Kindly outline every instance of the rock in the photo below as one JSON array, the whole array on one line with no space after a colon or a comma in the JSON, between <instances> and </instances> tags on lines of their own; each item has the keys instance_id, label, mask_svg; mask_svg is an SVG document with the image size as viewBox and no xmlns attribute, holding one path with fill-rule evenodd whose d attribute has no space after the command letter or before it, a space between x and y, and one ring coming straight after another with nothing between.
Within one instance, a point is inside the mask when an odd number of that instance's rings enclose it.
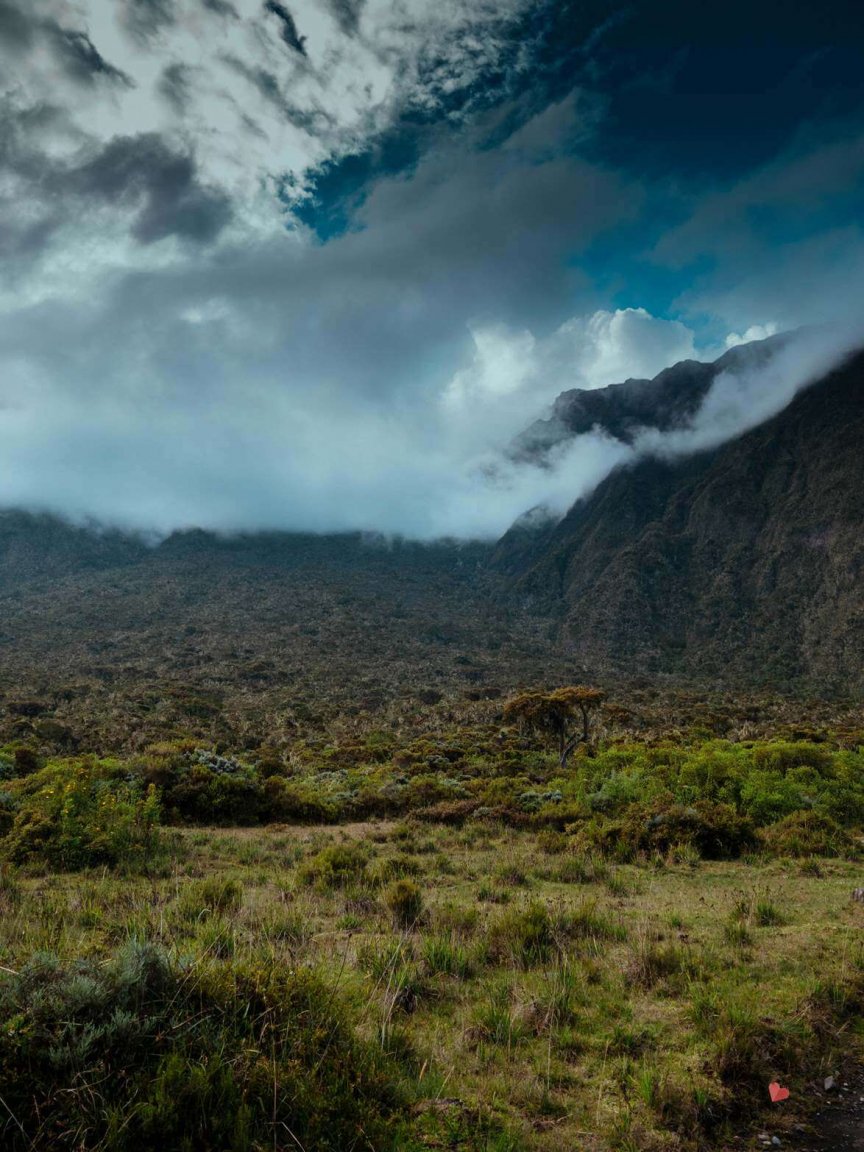
<instances>
[{"instance_id":1,"label":"rock","mask_svg":"<svg viewBox=\"0 0 864 1152\"><path fill-rule=\"evenodd\" d=\"M852 893L852 897L853 901L861 902L864 903L864 888L859 887L854 889Z\"/></svg>"},{"instance_id":2,"label":"rock","mask_svg":"<svg viewBox=\"0 0 864 1152\"><path fill-rule=\"evenodd\" d=\"M824 1090L827 1092L834 1090L836 1086L836 1081L834 1077L829 1075L824 1081Z\"/></svg>"},{"instance_id":3,"label":"rock","mask_svg":"<svg viewBox=\"0 0 864 1152\"><path fill-rule=\"evenodd\" d=\"M771 1140L771 1144L776 1147L783 1145L781 1139L775 1135Z\"/></svg>"}]
</instances>

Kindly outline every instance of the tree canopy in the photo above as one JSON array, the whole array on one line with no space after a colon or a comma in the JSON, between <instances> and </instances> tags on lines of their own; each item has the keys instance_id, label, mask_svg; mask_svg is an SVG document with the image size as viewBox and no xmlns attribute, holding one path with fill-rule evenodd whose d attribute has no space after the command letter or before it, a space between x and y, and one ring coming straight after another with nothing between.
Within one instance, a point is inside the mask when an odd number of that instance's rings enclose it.
<instances>
[{"instance_id":1,"label":"tree canopy","mask_svg":"<svg viewBox=\"0 0 864 1152\"><path fill-rule=\"evenodd\" d=\"M556 741L560 764L564 768L571 754L580 743L590 745L590 728L592 715L598 711L605 698L605 693L599 688L586 685L577 685L559 688L551 692L530 692L522 693L508 701L504 707L504 717L507 722L515 723L535 733L549 737Z\"/></svg>"}]
</instances>

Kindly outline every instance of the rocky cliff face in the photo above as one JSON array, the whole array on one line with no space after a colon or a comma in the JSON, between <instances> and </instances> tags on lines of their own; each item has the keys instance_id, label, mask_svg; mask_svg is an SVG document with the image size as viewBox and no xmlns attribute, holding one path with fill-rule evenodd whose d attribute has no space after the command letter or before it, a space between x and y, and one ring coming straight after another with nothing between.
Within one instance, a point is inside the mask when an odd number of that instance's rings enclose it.
<instances>
[{"instance_id":1,"label":"rocky cliff face","mask_svg":"<svg viewBox=\"0 0 864 1152\"><path fill-rule=\"evenodd\" d=\"M864 689L864 353L799 395L784 412L744 436L717 449L673 463L647 459L611 474L590 497L576 504L559 524L536 531L516 527L499 542L493 561L521 594L561 614L564 642L579 665L606 670L677 673L695 677L754 683L786 683L856 690ZM685 411L716 373L685 363L650 384L664 399L664 413L676 410L675 390ZM573 405L565 393L560 406Z\"/></svg>"}]
</instances>

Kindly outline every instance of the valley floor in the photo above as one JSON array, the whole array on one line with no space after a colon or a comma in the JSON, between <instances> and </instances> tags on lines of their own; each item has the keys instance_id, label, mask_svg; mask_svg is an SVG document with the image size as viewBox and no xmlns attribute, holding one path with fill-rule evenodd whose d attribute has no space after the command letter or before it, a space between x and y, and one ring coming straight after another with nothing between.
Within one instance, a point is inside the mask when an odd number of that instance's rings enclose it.
<instances>
[{"instance_id":1,"label":"valley floor","mask_svg":"<svg viewBox=\"0 0 864 1152\"><path fill-rule=\"evenodd\" d=\"M150 875L90 871L69 876L35 868L4 876L0 892L0 965L19 984L16 996L34 995L33 955L52 953L50 987L58 988L57 965L92 963L90 979L131 942L155 944L183 974L179 987L253 969L291 975L310 969L323 979L325 1018L337 1003L363 1046L392 1056L401 1080L399 1148L630 1150L763 1147L766 1134L796 1148L827 1148L809 1124L824 1100L823 1079L853 1065L864 1050L860 1010L864 998L863 905L851 898L864 879L860 865L838 859L705 861L688 851L625 865L576 852L555 830L519 830L480 820L461 828L385 820L336 826L169 830L170 851ZM91 1144L85 1131L109 1114L112 1102L82 1055L68 1085L87 1120L21 1114L4 1088L7 1121L2 1147L76 1147L75 1123L82 1147L123 1147L122 1134ZM44 1008L44 986L25 1023L5 1015L0 1059L11 1060L10 1030L32 1028ZM211 1134L189 1148L265 1147L236 1134L229 1138ZM275 1125L266 1147L303 1147ZM788 1101L771 1105L767 1086L774 1080L791 1089ZM242 1054L225 1049L220 1058L236 1069ZM390 1147L374 1135L352 1147ZM821 1121L823 1132L841 1131L842 1121ZM53 1024L55 1046L72 1044ZM267 1046L258 1040L258 1059L267 1067ZM175 1021L179 1036L195 1019Z\"/></svg>"}]
</instances>

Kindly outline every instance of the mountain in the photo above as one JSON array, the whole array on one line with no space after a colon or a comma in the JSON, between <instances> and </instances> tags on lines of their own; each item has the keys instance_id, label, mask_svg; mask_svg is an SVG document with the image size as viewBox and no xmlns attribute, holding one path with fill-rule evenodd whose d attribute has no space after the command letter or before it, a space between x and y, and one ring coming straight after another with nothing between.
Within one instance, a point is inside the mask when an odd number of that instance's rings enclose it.
<instances>
[{"instance_id":1,"label":"mountain","mask_svg":"<svg viewBox=\"0 0 864 1152\"><path fill-rule=\"evenodd\" d=\"M860 354L797 396L781 414L722 447L675 461L646 458L610 474L589 497L578 502L559 523L541 528L517 525L499 543L490 562L526 600L559 616L562 645L582 667L596 674L672 673L703 681L807 686L820 689L861 691L864 685L864 354ZM600 395L565 393L555 406L574 432L585 429L584 410L611 411L612 421L594 420L614 435L625 435L658 396L664 424L684 418L719 367L685 363L648 382L631 382Z\"/></svg>"},{"instance_id":2,"label":"mountain","mask_svg":"<svg viewBox=\"0 0 864 1152\"><path fill-rule=\"evenodd\" d=\"M555 401L549 417L536 421L517 437L510 446L510 455L517 460L542 460L553 447L600 427L608 436L630 445L640 429L651 428L664 432L683 427L696 413L715 379L724 372L738 373L763 366L788 342L787 334L782 335L734 347L710 364L691 360L677 363L651 379L628 379L622 383L598 389L573 389L561 393Z\"/></svg>"},{"instance_id":3,"label":"mountain","mask_svg":"<svg viewBox=\"0 0 864 1152\"><path fill-rule=\"evenodd\" d=\"M423 711L493 700L521 686L589 679L607 683L687 683L702 688L758 686L854 695L864 690L864 366L863 353L803 392L778 416L723 446L678 460L644 458L613 473L557 523L526 516L495 544L416 544L360 535L329 536L271 533L226 538L191 530L154 542L17 511L0 512L0 741L34 737L46 747L129 751L150 741L188 734L228 748L291 740L298 731L350 730L353 724L415 725ZM665 431L685 424L724 365L757 362L771 350L756 344L708 366L685 361L650 381L633 381L593 393L565 393L556 406L556 436L570 436L599 425L610 435L629 440L644 423ZM533 434L532 458L541 460L553 437Z\"/></svg>"}]
</instances>

